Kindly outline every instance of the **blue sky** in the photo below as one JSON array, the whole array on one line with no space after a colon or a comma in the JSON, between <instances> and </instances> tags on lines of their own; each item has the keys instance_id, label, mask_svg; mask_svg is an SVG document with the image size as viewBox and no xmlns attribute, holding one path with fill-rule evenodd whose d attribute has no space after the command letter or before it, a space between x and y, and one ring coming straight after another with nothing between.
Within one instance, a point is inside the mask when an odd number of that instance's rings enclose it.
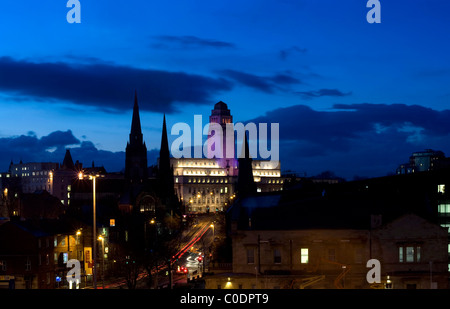
<instances>
[{"instance_id":1,"label":"blue sky","mask_svg":"<svg viewBox=\"0 0 450 309\"><path fill-rule=\"evenodd\" d=\"M143 131L151 163L159 149L162 117L165 112L169 128L176 122L192 123L194 114L202 114L205 122L216 101L227 102L235 121L280 122L280 153L282 168L313 175L329 169L350 180L353 176L382 176L394 171L397 165L407 161L411 152L428 148L439 149L449 155L450 57L450 3L446 1L381 1L381 24L370 24L365 20L368 9L364 0L333 1L329 0L287 1L143 1L131 0L126 2L81 0L81 24L68 24L66 1L41 1L5 0L0 3L0 136L0 170L6 170L10 161L61 161L66 147L71 148L74 158L89 166L92 160L112 171L123 169L124 152L129 134L134 91L138 91Z\"/></svg>"}]
</instances>

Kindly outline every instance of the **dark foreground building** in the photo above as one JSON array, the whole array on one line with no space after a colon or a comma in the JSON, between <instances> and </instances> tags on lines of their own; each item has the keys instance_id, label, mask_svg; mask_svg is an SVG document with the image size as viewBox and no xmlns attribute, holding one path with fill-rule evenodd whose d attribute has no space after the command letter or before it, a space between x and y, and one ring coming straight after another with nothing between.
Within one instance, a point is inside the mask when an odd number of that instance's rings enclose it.
<instances>
[{"instance_id":1,"label":"dark foreground building","mask_svg":"<svg viewBox=\"0 0 450 309\"><path fill-rule=\"evenodd\" d=\"M299 188L272 194L259 194L236 200L227 214L229 236L231 240L232 262L230 269L214 270L214 263L206 280L206 288L365 288L426 289L433 288L448 289L448 213L447 209L448 195L443 189L449 185L449 171L440 170L415 174L385 177L331 185L304 183ZM377 259L380 263L381 283L369 284L366 277L371 268L366 265L370 259Z\"/></svg>"}]
</instances>

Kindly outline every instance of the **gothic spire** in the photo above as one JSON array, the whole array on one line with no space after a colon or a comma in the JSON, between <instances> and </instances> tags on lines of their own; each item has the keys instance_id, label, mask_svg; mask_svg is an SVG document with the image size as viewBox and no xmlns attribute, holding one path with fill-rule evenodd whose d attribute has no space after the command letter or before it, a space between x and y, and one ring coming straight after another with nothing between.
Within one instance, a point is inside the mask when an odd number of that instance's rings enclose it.
<instances>
[{"instance_id":1,"label":"gothic spire","mask_svg":"<svg viewBox=\"0 0 450 309\"><path fill-rule=\"evenodd\" d=\"M129 136L129 141L126 148L125 171L125 178L133 183L139 183L145 181L147 178L147 150L143 137L140 120L138 103L137 96L137 91L135 91L135 95L132 120L131 129Z\"/></svg>"},{"instance_id":2,"label":"gothic spire","mask_svg":"<svg viewBox=\"0 0 450 309\"><path fill-rule=\"evenodd\" d=\"M166 160L170 159L170 155L168 141L167 133L166 122L165 113L164 115L163 122L162 135L161 140L160 155L160 159Z\"/></svg>"},{"instance_id":3,"label":"gothic spire","mask_svg":"<svg viewBox=\"0 0 450 309\"><path fill-rule=\"evenodd\" d=\"M142 134L140 118L139 113L139 109L137 97L137 91L135 91L135 95L132 120L130 135L130 143L134 143L132 142L135 141L139 143L142 143Z\"/></svg>"},{"instance_id":4,"label":"gothic spire","mask_svg":"<svg viewBox=\"0 0 450 309\"><path fill-rule=\"evenodd\" d=\"M162 187L161 194L165 197L169 197L173 196L174 192L173 185L173 171L172 167L170 163L170 154L168 140L166 123L166 119L164 114L163 123L162 133L161 140L161 144L159 160L159 180Z\"/></svg>"},{"instance_id":5,"label":"gothic spire","mask_svg":"<svg viewBox=\"0 0 450 309\"><path fill-rule=\"evenodd\" d=\"M237 188L236 192L239 197L244 197L253 194L257 192L256 184L255 184L253 176L252 163L252 159L249 152L249 147L247 137L247 133L244 136L243 146L240 158L238 158L238 162L239 168L238 175Z\"/></svg>"}]
</instances>

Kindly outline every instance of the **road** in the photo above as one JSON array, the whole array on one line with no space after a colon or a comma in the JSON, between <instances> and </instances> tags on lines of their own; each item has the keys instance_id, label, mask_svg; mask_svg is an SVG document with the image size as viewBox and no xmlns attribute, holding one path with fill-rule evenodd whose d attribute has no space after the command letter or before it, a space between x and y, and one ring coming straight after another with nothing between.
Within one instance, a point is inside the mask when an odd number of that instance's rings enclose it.
<instances>
[{"instance_id":1,"label":"road","mask_svg":"<svg viewBox=\"0 0 450 309\"><path fill-rule=\"evenodd\" d=\"M196 222L187 230L183 232L183 234L180 249L173 257L174 261L178 260L177 265L187 267L188 273L179 272L175 269L173 280L175 282L187 282L187 277L194 278L201 275L208 259L205 259L205 251L208 255L208 249L213 241L214 227L214 216L203 215L196 218ZM105 283L104 289L117 289L126 287L126 280L123 279L112 282ZM163 286L168 284L168 279L162 278L158 286ZM142 272L138 278L138 282L147 277L147 272ZM101 281L97 281L97 289L102 289L102 285ZM167 267L163 266L158 269L158 272L163 272ZM202 259L199 261L199 256Z\"/></svg>"}]
</instances>

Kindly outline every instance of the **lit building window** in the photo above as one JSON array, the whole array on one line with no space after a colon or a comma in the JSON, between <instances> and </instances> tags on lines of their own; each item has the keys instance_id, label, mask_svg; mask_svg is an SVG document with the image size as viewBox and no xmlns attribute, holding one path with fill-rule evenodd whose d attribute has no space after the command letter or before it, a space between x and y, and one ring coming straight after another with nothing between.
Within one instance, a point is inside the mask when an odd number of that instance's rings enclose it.
<instances>
[{"instance_id":1,"label":"lit building window","mask_svg":"<svg viewBox=\"0 0 450 309\"><path fill-rule=\"evenodd\" d=\"M450 214L450 204L438 204L438 212L441 214Z\"/></svg>"},{"instance_id":2,"label":"lit building window","mask_svg":"<svg viewBox=\"0 0 450 309\"><path fill-rule=\"evenodd\" d=\"M445 193L445 184L441 184L439 185L438 186L438 193Z\"/></svg>"},{"instance_id":3,"label":"lit building window","mask_svg":"<svg viewBox=\"0 0 450 309\"><path fill-rule=\"evenodd\" d=\"M399 249L399 262L401 263L405 262L407 263L420 262L421 260L421 247L419 246L409 245L407 246L400 246Z\"/></svg>"},{"instance_id":4,"label":"lit building window","mask_svg":"<svg viewBox=\"0 0 450 309\"><path fill-rule=\"evenodd\" d=\"M110 219L110 227L114 227L115 225L115 219Z\"/></svg>"},{"instance_id":5,"label":"lit building window","mask_svg":"<svg viewBox=\"0 0 450 309\"><path fill-rule=\"evenodd\" d=\"M309 261L309 249L307 248L301 248L301 263L303 264L307 264Z\"/></svg>"}]
</instances>

